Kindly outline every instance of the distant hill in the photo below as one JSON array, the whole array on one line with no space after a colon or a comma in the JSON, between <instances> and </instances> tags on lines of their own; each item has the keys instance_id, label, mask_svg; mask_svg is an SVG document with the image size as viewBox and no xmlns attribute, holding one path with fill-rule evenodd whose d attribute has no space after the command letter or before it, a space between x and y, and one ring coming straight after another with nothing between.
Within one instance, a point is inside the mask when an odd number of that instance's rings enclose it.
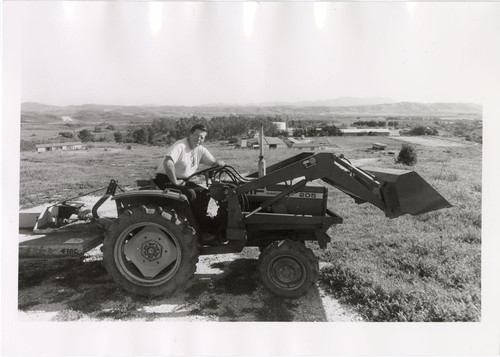
<instances>
[{"instance_id":1,"label":"distant hill","mask_svg":"<svg viewBox=\"0 0 500 357\"><path fill-rule=\"evenodd\" d=\"M57 106L47 105L35 102L25 102L21 104L21 110L24 111L39 111L54 110L58 107Z\"/></svg>"},{"instance_id":2,"label":"distant hill","mask_svg":"<svg viewBox=\"0 0 500 357\"><path fill-rule=\"evenodd\" d=\"M361 106L383 104L391 103L395 103L395 101L389 98L374 97L370 98L364 98L342 97L343 98L338 98L326 100L306 101L292 102L294 103L286 102L270 102L266 103L248 104L251 106L263 106L267 107L272 106L282 106L305 107L333 107L356 106Z\"/></svg>"},{"instance_id":3,"label":"distant hill","mask_svg":"<svg viewBox=\"0 0 500 357\"><path fill-rule=\"evenodd\" d=\"M74 123L86 124L103 123L118 123L139 122L149 119L164 117L171 117L175 118L195 116L210 118L216 116L241 115L286 116L293 119L329 119L335 116L357 116L361 117L372 116L429 116L447 118L482 118L482 106L474 103L434 103L394 102L386 98L370 98L366 99L352 98L339 98L331 100L290 103L268 103L245 105L227 105L223 104L196 106L129 106L88 104L64 106L54 106L31 102L21 103L21 123L35 123L42 124L62 122L70 120Z\"/></svg>"}]
</instances>

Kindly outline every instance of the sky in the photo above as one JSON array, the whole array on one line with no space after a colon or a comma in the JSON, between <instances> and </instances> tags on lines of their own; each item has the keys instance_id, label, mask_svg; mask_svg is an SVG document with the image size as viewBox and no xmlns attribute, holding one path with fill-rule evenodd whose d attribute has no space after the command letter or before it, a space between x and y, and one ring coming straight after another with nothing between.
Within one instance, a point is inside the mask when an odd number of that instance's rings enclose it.
<instances>
[{"instance_id":1,"label":"sky","mask_svg":"<svg viewBox=\"0 0 500 357\"><path fill-rule=\"evenodd\" d=\"M4 15L16 20L4 27L4 37L18 30L21 65L21 100L57 105L82 104L86 103L132 105L154 104L159 105L243 104L276 101L322 100L343 97L385 97L400 101L439 102L480 102L495 80L499 78L500 40L500 3L444 3L360 2L350 3L276 2L221 2L211 3L181 2L55 2L4 2Z\"/></svg>"}]
</instances>

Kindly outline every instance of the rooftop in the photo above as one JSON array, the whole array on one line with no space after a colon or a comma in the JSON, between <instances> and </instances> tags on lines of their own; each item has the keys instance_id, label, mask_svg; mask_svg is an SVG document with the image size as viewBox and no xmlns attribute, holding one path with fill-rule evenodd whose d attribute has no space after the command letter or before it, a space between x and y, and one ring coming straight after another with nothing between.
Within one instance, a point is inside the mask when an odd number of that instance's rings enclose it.
<instances>
[{"instance_id":1,"label":"rooftop","mask_svg":"<svg viewBox=\"0 0 500 357\"><path fill-rule=\"evenodd\" d=\"M52 143L42 144L36 145L36 148L52 147L59 146L69 146L78 145L82 145L82 142L65 142L63 143Z\"/></svg>"}]
</instances>

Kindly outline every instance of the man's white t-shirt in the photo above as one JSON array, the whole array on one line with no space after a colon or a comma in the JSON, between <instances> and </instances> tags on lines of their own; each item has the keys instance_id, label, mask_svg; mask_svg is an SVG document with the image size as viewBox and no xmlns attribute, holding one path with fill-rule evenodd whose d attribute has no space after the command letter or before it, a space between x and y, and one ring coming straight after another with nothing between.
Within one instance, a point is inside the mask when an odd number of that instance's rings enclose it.
<instances>
[{"instance_id":1,"label":"man's white t-shirt","mask_svg":"<svg viewBox=\"0 0 500 357\"><path fill-rule=\"evenodd\" d=\"M200 163L210 165L216 161L215 159L206 148L201 145L193 149L190 148L187 138L185 138L176 142L170 147L168 148L164 158L169 157L172 159L175 165L175 170L176 178L182 179L187 178L196 172ZM164 167L164 160L162 160L158 166L157 173L166 174Z\"/></svg>"}]
</instances>

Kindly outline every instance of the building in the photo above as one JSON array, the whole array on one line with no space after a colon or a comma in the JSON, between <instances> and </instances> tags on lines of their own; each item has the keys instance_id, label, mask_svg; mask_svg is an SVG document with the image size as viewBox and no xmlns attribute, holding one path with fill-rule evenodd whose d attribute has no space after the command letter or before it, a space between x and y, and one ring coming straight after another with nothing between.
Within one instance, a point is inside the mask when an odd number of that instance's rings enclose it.
<instances>
[{"instance_id":1,"label":"building","mask_svg":"<svg viewBox=\"0 0 500 357\"><path fill-rule=\"evenodd\" d=\"M378 129L368 128L358 129L348 128L346 129L340 129L344 136L353 136L372 135L389 136L391 132L387 129Z\"/></svg>"},{"instance_id":2,"label":"building","mask_svg":"<svg viewBox=\"0 0 500 357\"><path fill-rule=\"evenodd\" d=\"M321 146L319 143L314 142L310 139L305 139L287 138L286 141L287 145L291 148L305 149L309 149L312 150Z\"/></svg>"},{"instance_id":3,"label":"building","mask_svg":"<svg viewBox=\"0 0 500 357\"><path fill-rule=\"evenodd\" d=\"M81 150L85 148L82 142L67 142L65 143L56 143L44 144L36 145L37 152L59 151L62 150Z\"/></svg>"},{"instance_id":4,"label":"building","mask_svg":"<svg viewBox=\"0 0 500 357\"><path fill-rule=\"evenodd\" d=\"M264 143L263 145L264 149L268 149L287 148L287 145L280 138L274 137L264 137ZM245 139L240 139L236 147L245 148L249 148L258 149L260 148L259 137L255 138Z\"/></svg>"},{"instance_id":5,"label":"building","mask_svg":"<svg viewBox=\"0 0 500 357\"><path fill-rule=\"evenodd\" d=\"M287 148L287 145L280 138L274 137L268 137L264 136L263 139L263 148L266 149L270 149ZM258 137L258 144L260 144L260 140Z\"/></svg>"},{"instance_id":6,"label":"building","mask_svg":"<svg viewBox=\"0 0 500 357\"><path fill-rule=\"evenodd\" d=\"M276 125L277 129L281 131L285 131L287 130L286 123L287 122L273 122L274 125Z\"/></svg>"},{"instance_id":7,"label":"building","mask_svg":"<svg viewBox=\"0 0 500 357\"><path fill-rule=\"evenodd\" d=\"M323 150L335 147L339 147L330 141L330 138L326 137L302 138L301 139L297 138L290 137L285 139L286 144L291 148L304 149L314 150L316 149Z\"/></svg>"},{"instance_id":8,"label":"building","mask_svg":"<svg viewBox=\"0 0 500 357\"><path fill-rule=\"evenodd\" d=\"M236 143L236 148L247 148L248 146L248 142L247 144L248 140L246 139L239 139L237 145Z\"/></svg>"},{"instance_id":9,"label":"building","mask_svg":"<svg viewBox=\"0 0 500 357\"><path fill-rule=\"evenodd\" d=\"M385 150L387 146L386 144L374 142L372 146L372 150Z\"/></svg>"}]
</instances>

